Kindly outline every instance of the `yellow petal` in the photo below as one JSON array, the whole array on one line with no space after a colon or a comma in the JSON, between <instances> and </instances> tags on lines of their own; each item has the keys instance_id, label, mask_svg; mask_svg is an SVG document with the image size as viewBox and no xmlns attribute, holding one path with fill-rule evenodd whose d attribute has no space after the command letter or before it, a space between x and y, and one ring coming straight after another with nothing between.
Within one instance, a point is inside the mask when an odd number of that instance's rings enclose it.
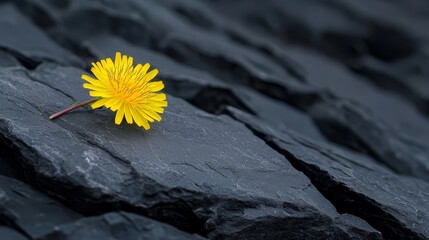
<instances>
[{"instance_id":1,"label":"yellow petal","mask_svg":"<svg viewBox=\"0 0 429 240\"><path fill-rule=\"evenodd\" d=\"M143 126L145 130L149 130L150 129L150 125L146 119L142 119L142 126Z\"/></svg>"},{"instance_id":2,"label":"yellow petal","mask_svg":"<svg viewBox=\"0 0 429 240\"><path fill-rule=\"evenodd\" d=\"M108 92L98 91L90 91L89 94L90 96L95 97L100 97L104 98L111 97L111 94L107 93Z\"/></svg>"},{"instance_id":3,"label":"yellow petal","mask_svg":"<svg viewBox=\"0 0 429 240\"><path fill-rule=\"evenodd\" d=\"M111 110L115 112L116 111L121 107L122 103L122 101L117 99L116 103L111 107Z\"/></svg>"},{"instance_id":4,"label":"yellow petal","mask_svg":"<svg viewBox=\"0 0 429 240\"><path fill-rule=\"evenodd\" d=\"M144 112L144 111L139 109L137 110L140 115L145 119L150 122L154 122L154 119L149 116L145 113Z\"/></svg>"},{"instance_id":5,"label":"yellow petal","mask_svg":"<svg viewBox=\"0 0 429 240\"><path fill-rule=\"evenodd\" d=\"M137 125L141 127L142 125L143 127L143 123L139 115L135 110L133 107L130 107L129 109L133 118L133 119L136 123Z\"/></svg>"},{"instance_id":6,"label":"yellow petal","mask_svg":"<svg viewBox=\"0 0 429 240\"><path fill-rule=\"evenodd\" d=\"M135 119L138 125L138 126L142 127L146 130L149 130L150 129L150 125L149 125L148 121L141 116L137 115L137 117Z\"/></svg>"},{"instance_id":7,"label":"yellow petal","mask_svg":"<svg viewBox=\"0 0 429 240\"><path fill-rule=\"evenodd\" d=\"M122 105L118 110L115 117L115 124L120 125L123 119L124 115L124 106Z\"/></svg>"},{"instance_id":8,"label":"yellow petal","mask_svg":"<svg viewBox=\"0 0 429 240\"><path fill-rule=\"evenodd\" d=\"M87 83L83 84L83 87L90 90L100 91L104 91L107 89L104 87L99 86L92 84Z\"/></svg>"},{"instance_id":9,"label":"yellow petal","mask_svg":"<svg viewBox=\"0 0 429 240\"><path fill-rule=\"evenodd\" d=\"M153 92L157 92L163 89L164 87L164 86L163 82L159 81L158 82L154 82L148 83L148 88Z\"/></svg>"},{"instance_id":10,"label":"yellow petal","mask_svg":"<svg viewBox=\"0 0 429 240\"><path fill-rule=\"evenodd\" d=\"M138 109L130 108L132 115L133 113L133 117L138 125L138 126L142 127L146 130L149 130L150 128L150 126L147 120L139 113Z\"/></svg>"},{"instance_id":11,"label":"yellow petal","mask_svg":"<svg viewBox=\"0 0 429 240\"><path fill-rule=\"evenodd\" d=\"M168 106L168 102L166 101L150 101L150 105L156 106L159 107L166 107Z\"/></svg>"},{"instance_id":12,"label":"yellow petal","mask_svg":"<svg viewBox=\"0 0 429 240\"><path fill-rule=\"evenodd\" d=\"M97 68L93 68L95 67L91 68L91 71L97 79L101 81L102 80L107 80L108 78L107 73L103 72Z\"/></svg>"},{"instance_id":13,"label":"yellow petal","mask_svg":"<svg viewBox=\"0 0 429 240\"><path fill-rule=\"evenodd\" d=\"M128 56L124 55L123 54L121 62L121 66L125 68L127 66Z\"/></svg>"},{"instance_id":14,"label":"yellow petal","mask_svg":"<svg viewBox=\"0 0 429 240\"><path fill-rule=\"evenodd\" d=\"M124 104L125 116L127 123L132 124L133 122L132 116L129 108L128 104Z\"/></svg>"},{"instance_id":15,"label":"yellow petal","mask_svg":"<svg viewBox=\"0 0 429 240\"><path fill-rule=\"evenodd\" d=\"M107 64L106 69L114 69L114 63L112 59L110 58L109 58L105 61L107 61Z\"/></svg>"},{"instance_id":16,"label":"yellow petal","mask_svg":"<svg viewBox=\"0 0 429 240\"><path fill-rule=\"evenodd\" d=\"M166 94L162 93L160 94L155 94L149 98L152 100L155 101L162 101L166 100Z\"/></svg>"},{"instance_id":17,"label":"yellow petal","mask_svg":"<svg viewBox=\"0 0 429 240\"><path fill-rule=\"evenodd\" d=\"M153 111L148 109L144 109L143 111L152 118L158 121L162 120L161 119L161 118L157 113Z\"/></svg>"},{"instance_id":18,"label":"yellow petal","mask_svg":"<svg viewBox=\"0 0 429 240\"><path fill-rule=\"evenodd\" d=\"M108 59L102 60L102 64L104 69L109 69L113 66L112 62L113 63L111 58L106 58Z\"/></svg>"},{"instance_id":19,"label":"yellow petal","mask_svg":"<svg viewBox=\"0 0 429 240\"><path fill-rule=\"evenodd\" d=\"M116 52L115 59L115 68L118 69L120 68L121 64L121 54L120 52Z\"/></svg>"},{"instance_id":20,"label":"yellow petal","mask_svg":"<svg viewBox=\"0 0 429 240\"><path fill-rule=\"evenodd\" d=\"M147 82L151 81L158 73L158 69L153 69L153 70L147 73L144 78L144 81Z\"/></svg>"},{"instance_id":21,"label":"yellow petal","mask_svg":"<svg viewBox=\"0 0 429 240\"><path fill-rule=\"evenodd\" d=\"M101 107L105 105L105 103L109 100L105 98L104 98L102 99L101 99L97 101L91 105L92 109L100 108Z\"/></svg>"},{"instance_id":22,"label":"yellow petal","mask_svg":"<svg viewBox=\"0 0 429 240\"><path fill-rule=\"evenodd\" d=\"M163 113L164 112L164 108L159 107L151 104L147 104L145 107L145 108L159 113Z\"/></svg>"},{"instance_id":23,"label":"yellow petal","mask_svg":"<svg viewBox=\"0 0 429 240\"><path fill-rule=\"evenodd\" d=\"M93 84L93 82L96 82L97 80L87 75L83 74L82 74L81 78L84 80L85 80L90 83Z\"/></svg>"},{"instance_id":24,"label":"yellow petal","mask_svg":"<svg viewBox=\"0 0 429 240\"><path fill-rule=\"evenodd\" d=\"M116 104L118 100L117 98L109 98L109 99L105 104L105 105L107 108L111 108L112 106L116 105Z\"/></svg>"},{"instance_id":25,"label":"yellow petal","mask_svg":"<svg viewBox=\"0 0 429 240\"><path fill-rule=\"evenodd\" d=\"M84 80L85 80L91 84L98 86L104 86L103 82L102 82L97 79L95 79L87 75L83 75L80 77Z\"/></svg>"},{"instance_id":26,"label":"yellow petal","mask_svg":"<svg viewBox=\"0 0 429 240\"><path fill-rule=\"evenodd\" d=\"M102 61L101 59L101 64L103 69L106 69L107 63L107 62L104 58Z\"/></svg>"},{"instance_id":27,"label":"yellow petal","mask_svg":"<svg viewBox=\"0 0 429 240\"><path fill-rule=\"evenodd\" d=\"M150 64L149 63L145 63L142 68L141 67L140 73L142 76L146 75L146 74L150 67Z\"/></svg>"},{"instance_id":28,"label":"yellow petal","mask_svg":"<svg viewBox=\"0 0 429 240\"><path fill-rule=\"evenodd\" d=\"M133 57L129 57L128 59L127 66L130 67L133 65Z\"/></svg>"}]
</instances>

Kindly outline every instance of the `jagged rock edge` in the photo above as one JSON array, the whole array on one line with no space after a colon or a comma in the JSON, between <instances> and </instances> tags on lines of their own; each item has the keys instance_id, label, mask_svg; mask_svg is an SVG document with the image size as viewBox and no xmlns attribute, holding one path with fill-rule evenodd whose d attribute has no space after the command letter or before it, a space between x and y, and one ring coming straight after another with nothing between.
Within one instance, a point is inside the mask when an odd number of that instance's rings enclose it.
<instances>
[{"instance_id":1,"label":"jagged rock edge","mask_svg":"<svg viewBox=\"0 0 429 240\"><path fill-rule=\"evenodd\" d=\"M339 183L334 181L328 173L322 170L317 166L305 163L306 162L300 160L291 153L279 147L276 142L281 140L277 139L259 131L250 125L243 122L243 124L270 147L284 156L296 170L301 172L310 179L310 180L319 192L336 208L339 213L347 213L359 217L367 222L377 230L381 232L384 238L389 239L396 239L399 235L401 239L424 239L424 237L408 229L399 222L391 215L383 211L379 205L376 202L362 194L354 192ZM354 202L359 202L361 206L366 206L365 209L359 210L352 204L348 206L347 199L340 198L345 195L351 196ZM377 214L384 215L388 219L390 224L383 224L384 219L376 219ZM242 122L227 111L226 114L238 121ZM373 218L364 214L366 212L369 214L376 213Z\"/></svg>"}]
</instances>

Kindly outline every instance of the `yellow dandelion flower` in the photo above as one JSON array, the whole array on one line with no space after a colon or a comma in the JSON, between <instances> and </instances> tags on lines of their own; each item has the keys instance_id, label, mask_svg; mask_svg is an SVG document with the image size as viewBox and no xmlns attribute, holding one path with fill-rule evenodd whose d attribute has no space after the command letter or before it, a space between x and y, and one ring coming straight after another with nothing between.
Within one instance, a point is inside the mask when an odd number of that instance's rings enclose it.
<instances>
[{"instance_id":1,"label":"yellow dandelion flower","mask_svg":"<svg viewBox=\"0 0 429 240\"><path fill-rule=\"evenodd\" d=\"M130 124L135 123L139 126L145 128L146 130L150 129L149 122L159 121L162 119L160 115L164 112L164 108L168 105L165 94L159 93L164 87L163 81L152 81L158 73L158 69L149 70L150 64L141 64L133 65L133 58L117 52L114 61L110 58L104 59L98 62L92 64L91 72L94 74L95 78L84 74L81 78L88 82L83 84L83 87L90 90L89 95L95 98L69 108L51 116L50 119L60 116L64 113L79 107L91 103L92 109L103 107L109 108L114 112L116 112L115 123L119 125L125 117L126 122Z\"/></svg>"}]
</instances>

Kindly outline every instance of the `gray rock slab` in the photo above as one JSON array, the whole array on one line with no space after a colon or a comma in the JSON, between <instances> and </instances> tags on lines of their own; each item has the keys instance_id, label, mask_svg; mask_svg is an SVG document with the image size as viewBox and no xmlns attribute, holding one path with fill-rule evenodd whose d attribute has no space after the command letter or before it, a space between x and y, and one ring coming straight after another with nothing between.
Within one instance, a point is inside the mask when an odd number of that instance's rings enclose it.
<instances>
[{"instance_id":1,"label":"gray rock slab","mask_svg":"<svg viewBox=\"0 0 429 240\"><path fill-rule=\"evenodd\" d=\"M39 240L54 240L58 239L69 240L96 240L100 239L109 240L143 240L147 239L160 240L181 240L204 239L204 238L186 233L176 229L168 225L135 214L123 212L111 212L99 216L83 218L72 223L59 226L53 231L37 238Z\"/></svg>"},{"instance_id":2,"label":"gray rock slab","mask_svg":"<svg viewBox=\"0 0 429 240\"><path fill-rule=\"evenodd\" d=\"M412 38L417 40L420 42L429 40L429 34L425 31L420 30L428 27L427 15L428 13L428 2L419 0L417 1L404 1L398 4L388 1L373 2L369 0L367 4L359 4L352 0L348 0L344 1L340 0L334 0L333 3L336 4L338 9L353 15L357 18L365 21L369 21L375 24L390 26L396 28ZM389 42L389 38L384 41Z\"/></svg>"},{"instance_id":3,"label":"gray rock slab","mask_svg":"<svg viewBox=\"0 0 429 240\"><path fill-rule=\"evenodd\" d=\"M57 17L59 17L61 13L61 10L68 6L68 1L61 1L39 0L23 0L19 1L7 0L0 0L0 3L4 4L5 3L14 4L15 7L28 18L36 25L44 29L51 27L56 24Z\"/></svg>"},{"instance_id":4,"label":"gray rock slab","mask_svg":"<svg viewBox=\"0 0 429 240\"><path fill-rule=\"evenodd\" d=\"M11 54L0 50L0 67L6 67L15 66L19 66L20 64L18 60Z\"/></svg>"},{"instance_id":5,"label":"gray rock slab","mask_svg":"<svg viewBox=\"0 0 429 240\"><path fill-rule=\"evenodd\" d=\"M387 63L370 56L363 57L354 64L353 69L359 73L365 76L368 81L383 89L396 93L411 101L419 109L424 113L429 114L429 94L427 90L429 87L429 83L427 79L429 75L429 70L425 67L429 62L429 57L425 54L418 54L392 63Z\"/></svg>"},{"instance_id":6,"label":"gray rock slab","mask_svg":"<svg viewBox=\"0 0 429 240\"><path fill-rule=\"evenodd\" d=\"M75 209L86 214L124 208L170 224L183 230L212 238L238 239L259 238L271 239L313 237L355 238L369 235L379 240L381 234L359 219L346 221L301 172L295 170L283 156L274 151L241 124L225 116L216 116L205 113L174 97L168 96L169 105L161 122L153 125L150 132L131 125L116 126L113 122L114 117L111 111L81 109L53 121L47 120L50 114L68 106L70 102L83 96L86 92L81 86L81 79L66 75L60 83L56 76L49 81L49 75L44 75L45 83L32 79L24 68L0 70L0 127L1 139L12 142L21 160L21 171L34 171L32 180L55 196L60 198ZM65 92L52 82L65 86ZM358 228L362 231L347 231Z\"/></svg>"},{"instance_id":7,"label":"gray rock slab","mask_svg":"<svg viewBox=\"0 0 429 240\"><path fill-rule=\"evenodd\" d=\"M403 132L419 141L425 142L429 142L429 120L411 104L407 101L401 98L396 95L378 88L374 86L366 80L356 75L345 66L337 62L314 51L298 48L289 48L288 55L304 66L305 72L305 77L309 84L328 91L338 97L351 100L370 110L374 115L388 123L398 131Z\"/></svg>"},{"instance_id":8,"label":"gray rock slab","mask_svg":"<svg viewBox=\"0 0 429 240\"><path fill-rule=\"evenodd\" d=\"M429 181L429 148L427 144L407 136L381 121L370 112L349 101L337 100L317 104L309 111L321 131L330 139L335 142L345 145L354 149L368 154L400 174L412 176Z\"/></svg>"},{"instance_id":9,"label":"gray rock slab","mask_svg":"<svg viewBox=\"0 0 429 240\"><path fill-rule=\"evenodd\" d=\"M162 54L140 46L136 46L112 35L102 35L89 40L85 43L99 59L115 56L112 49L134 57L135 63L143 63L148 62L160 70L159 78L165 81L166 85L166 92L175 96L187 99L191 102L207 111L214 112L219 112L226 106L233 106L255 114L262 120L275 124L280 128L288 126L288 129L292 129L302 134L313 137L320 140L324 139L314 124L309 116L302 112L277 100L272 99L259 93L248 87L236 84L226 84L211 75L187 66L176 61ZM52 74L56 72L51 70Z\"/></svg>"},{"instance_id":10,"label":"gray rock slab","mask_svg":"<svg viewBox=\"0 0 429 240\"><path fill-rule=\"evenodd\" d=\"M321 192L342 212L349 213L362 218L377 229L381 231L384 239L427 239L429 235L429 214L429 183L416 179L398 175L389 169L366 157L352 152L339 149L332 145L314 141L291 132L281 132L249 115L233 108L229 108L228 113L236 119L244 123L272 147L286 156L293 166L307 175Z\"/></svg>"},{"instance_id":11,"label":"gray rock slab","mask_svg":"<svg viewBox=\"0 0 429 240\"><path fill-rule=\"evenodd\" d=\"M214 88L227 88L227 84L224 83L211 75L188 66L177 61L161 53L142 46L138 46L128 42L117 36L109 34L100 34L84 40L84 43L98 59L103 59L109 57L113 59L116 51L119 51L133 57L135 63L149 63L154 67L159 69L159 79L167 81L166 90L168 93L173 94L182 98L192 98L203 88L207 87Z\"/></svg>"},{"instance_id":12,"label":"gray rock slab","mask_svg":"<svg viewBox=\"0 0 429 240\"><path fill-rule=\"evenodd\" d=\"M224 1L205 1L231 21L237 21L251 31L255 32L265 38L269 37L275 41L289 44L292 43L298 45L317 49L337 57L344 58L354 57L365 52L365 48L361 46L363 41L363 37L368 33L368 27L342 9L338 9L337 5L331 1L323 2L311 0L290 0L286 1L272 0L250 4L246 1L238 1L231 3Z\"/></svg>"},{"instance_id":13,"label":"gray rock slab","mask_svg":"<svg viewBox=\"0 0 429 240\"><path fill-rule=\"evenodd\" d=\"M184 0L180 1L168 0L164 0L158 1L180 17L184 19L187 23L207 31L211 31L221 35L223 35L235 42L245 46L250 46L254 49L257 49L261 53L269 56L276 62L297 78L302 80L302 67L298 65L295 61L287 56L287 52L283 50L281 43L275 39L257 34L253 31L238 21L234 21L230 18L226 18L223 14L225 14L225 11L237 12L236 9L227 8L220 11L216 11L216 8L204 1L192 0ZM257 3L252 3L253 5Z\"/></svg>"},{"instance_id":14,"label":"gray rock slab","mask_svg":"<svg viewBox=\"0 0 429 240\"><path fill-rule=\"evenodd\" d=\"M28 238L22 234L11 228L3 226L0 226L0 236L1 236L3 240L27 240Z\"/></svg>"},{"instance_id":15,"label":"gray rock slab","mask_svg":"<svg viewBox=\"0 0 429 240\"><path fill-rule=\"evenodd\" d=\"M30 186L17 180L0 175L0 221L5 222L21 230L28 236L32 238L36 238L45 234L51 231L58 226L75 221L81 218L81 215L74 211L67 208L67 207ZM0 239L4 239L2 235L0 235Z\"/></svg>"},{"instance_id":16,"label":"gray rock slab","mask_svg":"<svg viewBox=\"0 0 429 240\"><path fill-rule=\"evenodd\" d=\"M182 17L156 1L148 1L144 3L137 1L128 1L116 9L114 3L109 6L86 1L76 1L68 13L63 18L62 25L82 41L84 41L94 34L109 33L119 36L131 43L160 51L182 63L209 73L225 83L239 84L249 86L272 97L281 99L293 89L301 89L309 91L283 66L268 56L259 51L235 42L225 36L204 30L188 24ZM133 31L120 31L126 27L134 29ZM130 14L124 14L125 10ZM86 26L81 28L82 24Z\"/></svg>"},{"instance_id":17,"label":"gray rock slab","mask_svg":"<svg viewBox=\"0 0 429 240\"><path fill-rule=\"evenodd\" d=\"M32 64L36 64L42 61L53 61L62 64L67 64L77 66L82 66L81 60L65 49L59 46L52 40L40 29L36 26L13 5L9 4L0 5L0 32L5 33L0 38L0 47L14 52L19 57Z\"/></svg>"},{"instance_id":18,"label":"gray rock slab","mask_svg":"<svg viewBox=\"0 0 429 240\"><path fill-rule=\"evenodd\" d=\"M80 239L84 240L111 239L203 239L175 229L174 227L145 217L134 214L122 212L113 212L93 217L84 217L55 200L42 193L38 190L24 183L8 177L0 176L0 222L5 223L25 233L25 236L11 228L0 226L0 238L5 240L24 239L28 237L32 239Z\"/></svg>"}]
</instances>

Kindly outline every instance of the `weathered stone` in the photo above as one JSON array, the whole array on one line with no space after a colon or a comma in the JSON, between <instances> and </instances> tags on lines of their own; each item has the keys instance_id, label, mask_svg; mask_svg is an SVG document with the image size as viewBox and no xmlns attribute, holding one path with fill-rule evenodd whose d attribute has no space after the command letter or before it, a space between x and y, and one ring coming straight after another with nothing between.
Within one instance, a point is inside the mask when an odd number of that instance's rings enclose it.
<instances>
[{"instance_id":1,"label":"weathered stone","mask_svg":"<svg viewBox=\"0 0 429 240\"><path fill-rule=\"evenodd\" d=\"M362 0L268 0L264 1L186 0L62 0L0 0L0 239L193 239L201 236L217 239L428 239L429 123L423 113L429 113L427 70L429 51L428 17L429 7L427 0ZM165 82L169 105L161 123L155 122L149 132L130 125L114 126L114 113L105 109L93 110L82 108L53 121L47 121L49 115L71 104L89 99L87 90L82 88L81 74L89 70L91 61L113 56L117 50L134 57L135 62L149 62L160 70L159 78ZM233 117L213 115L225 112ZM350 147L345 149L329 141Z\"/></svg>"},{"instance_id":2,"label":"weathered stone","mask_svg":"<svg viewBox=\"0 0 429 240\"><path fill-rule=\"evenodd\" d=\"M344 66L337 62L314 51L296 48L290 48L287 53L299 63L305 65L306 69L305 79L308 83L328 91L337 97L351 100L370 110L376 116L396 129L422 142L429 142L429 121L409 103L391 93L379 89L373 86L365 80L355 75Z\"/></svg>"},{"instance_id":3,"label":"weathered stone","mask_svg":"<svg viewBox=\"0 0 429 240\"><path fill-rule=\"evenodd\" d=\"M400 99L385 92L378 90L363 80L355 76L344 67L330 59L298 48L286 47L281 45L279 48L288 53L287 56L298 62L299 66L304 66L304 79L312 85L321 90L325 89L340 97L352 99L361 103L372 110L379 116L386 121L390 122L399 130L406 131L409 135L422 141L428 141L429 123L425 118L410 105ZM274 85L267 88L262 87L257 84L245 83L250 86L263 92L270 92L269 95L279 98L297 106L302 104L293 101L293 97L287 98L286 95L297 95L306 96L305 92L310 90L311 88L297 94L291 94L297 88L301 88L294 86L294 81L284 81L275 83L283 86L281 88L277 86L277 91ZM327 29L338 31L349 29L352 23L344 23L344 21L330 21L329 19L340 18L344 18L343 14L332 16L331 13L337 11L323 7L319 8L316 6L311 8L317 13L330 15L326 22L314 21L310 21L315 25L314 28L321 32L327 31ZM312 6L309 2L315 3L312 1L302 1L284 4L282 1L271 1L270 11L278 9L283 12L283 16L287 16L292 15L300 18L300 21L306 21L306 25L310 24L306 17L296 13L298 9L302 9ZM233 12L236 10L243 11L243 15L248 11L258 10L265 7L257 4L245 8L241 8L242 4L235 2L232 4L225 4L233 8L224 9ZM188 51L182 50L180 60L191 59L186 61L187 64L200 68L199 64L204 61L189 62L196 60L196 56L188 56L194 49ZM180 13L189 9L188 5L178 3L174 4L169 1L163 0L164 5L176 7L176 12ZM185 33L190 34L195 32L199 35L199 32L182 24L177 23L179 27L174 28L174 32ZM214 28L223 26L222 22L218 21L208 20ZM194 5L193 13L200 9L204 9L204 4ZM163 13L174 19L175 15L164 10ZM150 8L151 4L144 4L141 9ZM212 73L222 79L228 79L228 76L220 76ZM177 10L177 6L182 6L184 5L181 12ZM243 76L235 78L239 81ZM285 75L277 74L277 77ZM235 9L234 6L241 9ZM356 89L362 89L357 92ZM211 15L209 13L206 18ZM242 55L238 53L234 55ZM239 64L244 66L247 64ZM215 4L220 4L219 1ZM259 65L259 68L264 65ZM262 86L269 86L262 84Z\"/></svg>"},{"instance_id":4,"label":"weathered stone","mask_svg":"<svg viewBox=\"0 0 429 240\"><path fill-rule=\"evenodd\" d=\"M192 99L200 91L204 88L215 88L224 89L228 87L226 84L209 74L192 68L174 60L163 54L144 47L134 45L114 35L103 34L101 35L96 35L85 41L85 45L96 55L97 59L103 59L108 57L113 58L116 51L118 51L133 57L135 63L149 63L154 67L159 68L159 78L167 82L166 87L166 92L185 99Z\"/></svg>"},{"instance_id":5,"label":"weathered stone","mask_svg":"<svg viewBox=\"0 0 429 240\"><path fill-rule=\"evenodd\" d=\"M32 239L201 239L198 237L185 233L165 224L140 216L133 214L121 212L117 213L109 213L96 217L89 217L85 218L78 213L70 209L28 185L13 179L6 177L0 175L0 223L9 225L18 229ZM8 228L0 226L0 239L26 239L26 237Z\"/></svg>"},{"instance_id":6,"label":"weathered stone","mask_svg":"<svg viewBox=\"0 0 429 240\"><path fill-rule=\"evenodd\" d=\"M24 240L28 239L27 237L23 235L11 228L3 226L0 226L0 235L2 239L3 240Z\"/></svg>"},{"instance_id":7,"label":"weathered stone","mask_svg":"<svg viewBox=\"0 0 429 240\"><path fill-rule=\"evenodd\" d=\"M0 0L0 3L7 3L12 4L35 23L38 26L42 28L47 28L52 26L56 24L56 17L58 17L61 9L61 6L67 3L69 1L62 1L40 0L22 0L18 1L8 0Z\"/></svg>"},{"instance_id":8,"label":"weathered stone","mask_svg":"<svg viewBox=\"0 0 429 240\"><path fill-rule=\"evenodd\" d=\"M100 215L102 216L84 218L72 223L57 227L54 231L36 239L45 240L54 240L58 239L71 240L76 240L89 239L94 240L98 239L115 240L121 240L125 239L130 240L142 240L146 239L161 240L186 240L198 239L202 240L203 238L180 231L172 227L135 214L123 212L116 212Z\"/></svg>"},{"instance_id":9,"label":"weathered stone","mask_svg":"<svg viewBox=\"0 0 429 240\"><path fill-rule=\"evenodd\" d=\"M381 1L377 2L371 1L364 2L367 4L359 4L352 0L335 0L338 10L357 16L363 25L368 24L379 28L377 33L375 30L371 39L377 44L372 49L378 51L388 50L383 53L391 55L394 54L395 58L387 58L387 60L393 60L404 57L410 53L407 49L416 51L417 49L418 40L423 41L429 40L429 34L425 31L420 30L427 27L427 19L424 17L420 18L415 16L427 16L428 10L428 2L419 0L411 2L404 2L404 4L398 4L388 1ZM377 10L383 9L382 13Z\"/></svg>"},{"instance_id":10,"label":"weathered stone","mask_svg":"<svg viewBox=\"0 0 429 240\"><path fill-rule=\"evenodd\" d=\"M367 77L368 80L380 88L394 92L404 97L414 103L416 107L429 116L429 93L427 90L429 86L427 79L429 75L429 72L425 66L429 63L429 57L423 54L412 56L412 57L391 63L383 62L375 58L369 56L361 58L358 63L353 64L353 69L357 72Z\"/></svg>"},{"instance_id":11,"label":"weathered stone","mask_svg":"<svg viewBox=\"0 0 429 240\"><path fill-rule=\"evenodd\" d=\"M302 134L321 140L324 139L321 135L308 116L303 113L276 100L267 97L247 87L237 84L226 84L211 75L189 67L173 60L159 53L143 47L135 46L111 35L103 35L90 39L86 44L99 59L115 56L111 49L133 56L135 62L143 63L148 62L160 70L159 78L166 81L166 92L175 96L186 99L195 105L209 112L219 113L227 106L233 106L256 115L263 120L276 125L281 129L287 126Z\"/></svg>"},{"instance_id":12,"label":"weathered stone","mask_svg":"<svg viewBox=\"0 0 429 240\"><path fill-rule=\"evenodd\" d=\"M304 74L302 66L298 64L292 59L287 56L287 53L275 39L256 34L244 26L238 21L231 21L231 19L225 18L220 12L216 12L212 6L203 1L193 0L184 0L180 1L168 0L164 0L160 1L157 1L165 6L178 15L186 19L188 24L194 25L206 31L212 31L230 38L234 42L260 50L260 53L266 54L283 67L288 70L289 73L302 80L303 74Z\"/></svg>"},{"instance_id":13,"label":"weathered stone","mask_svg":"<svg viewBox=\"0 0 429 240\"><path fill-rule=\"evenodd\" d=\"M319 142L315 142L291 132L281 132L261 122L248 114L232 108L228 108L228 113L236 119L246 124L254 133L262 138L272 147L283 154L292 164L296 168L308 176L319 190L335 205L340 212L349 213L362 218L382 233L384 239L427 239L429 235L429 204L428 200L429 192L429 183L420 180L397 175L387 168L364 156L339 149L334 146Z\"/></svg>"},{"instance_id":14,"label":"weathered stone","mask_svg":"<svg viewBox=\"0 0 429 240\"><path fill-rule=\"evenodd\" d=\"M19 66L20 64L18 60L10 54L4 51L1 51L0 49L0 67L6 67L15 66Z\"/></svg>"},{"instance_id":15,"label":"weathered stone","mask_svg":"<svg viewBox=\"0 0 429 240\"><path fill-rule=\"evenodd\" d=\"M5 48L14 53L16 57L20 58L26 63L28 67L33 67L42 61L52 61L64 64L70 64L76 66L82 66L82 62L70 52L60 47L53 41L41 30L20 13L13 5L8 4L4 5L0 5L0 32L4 33L0 39L0 47ZM31 35L31 39L27 38Z\"/></svg>"},{"instance_id":16,"label":"weathered stone","mask_svg":"<svg viewBox=\"0 0 429 240\"><path fill-rule=\"evenodd\" d=\"M11 226L15 227L23 232L28 236L32 238L37 238L51 231L57 226L78 220L81 216L58 202L48 197L32 187L19 181L6 177L0 175L0 222L5 223Z\"/></svg>"},{"instance_id":17,"label":"weathered stone","mask_svg":"<svg viewBox=\"0 0 429 240\"><path fill-rule=\"evenodd\" d=\"M231 20L229 21L237 21L243 24L247 28L264 36L269 36L277 41L285 43L295 43L299 45L319 49L331 55L348 58L363 54L365 49L360 46L364 41L363 37L367 33L367 28L355 19L350 17L342 11L336 7L335 3L329 3L311 0L291 0L287 1L275 0L270 0L249 5L244 1L239 0L229 4L228 1L210 1L211 6Z\"/></svg>"},{"instance_id":18,"label":"weathered stone","mask_svg":"<svg viewBox=\"0 0 429 240\"><path fill-rule=\"evenodd\" d=\"M8 165L3 165L0 169L0 176L5 176L18 179L22 178L22 174L19 174L16 169L12 166ZM6 162L6 158L4 152L10 150L5 147L4 148L3 142L0 142L1 147L0 148L0 149L2 153L0 156L0 162Z\"/></svg>"},{"instance_id":19,"label":"weathered stone","mask_svg":"<svg viewBox=\"0 0 429 240\"><path fill-rule=\"evenodd\" d=\"M359 151L367 153L375 158L398 173L416 177L429 181L429 147L423 143L410 138L379 120L370 113L352 103L347 101L333 100L333 101L318 104L314 106L310 113L321 131L330 139L335 142L343 144Z\"/></svg>"},{"instance_id":20,"label":"weathered stone","mask_svg":"<svg viewBox=\"0 0 429 240\"><path fill-rule=\"evenodd\" d=\"M227 1L216 1L214 5L231 17L239 21L245 22L247 26L261 33L268 33L276 38L293 41L299 44L318 49L332 56L349 59L365 55L371 55L387 61L394 61L410 55L417 51L419 40L427 41L429 35L423 30L427 25L427 19L414 16L424 15L425 7L416 7L418 4L408 2L403 4L398 4L387 1L369 1L364 3L351 0L332 0L325 2L311 0L305 1L288 1L270 0L263 4L243 7L244 3L236 0L233 4L227 4ZM271 16L262 20L261 16ZM260 14L261 11L266 13L264 15Z\"/></svg>"},{"instance_id":21,"label":"weathered stone","mask_svg":"<svg viewBox=\"0 0 429 240\"><path fill-rule=\"evenodd\" d=\"M86 94L78 78L69 73L71 68L65 68L57 75L41 74L39 79L37 69L29 78L26 70L18 68L0 70L0 100L3 104L0 113L0 131L2 140L10 143L9 148L14 151L16 158L9 161L20 161L21 171L31 172L28 177L53 195L62 199L69 205L85 214L110 211L114 209L128 209L171 224L184 230L214 238L238 239L259 238L271 239L290 238L332 237L341 239L369 236L380 239L380 234L360 219L347 220L318 192L304 175L297 171L280 155L268 147L241 124L225 116L214 116L203 112L176 98L168 96L169 104L161 123L153 124L152 130L147 132L135 126L126 125L116 126L113 122L113 113L108 110L78 110L52 122L47 119L50 113L60 110Z\"/></svg>"},{"instance_id":22,"label":"weathered stone","mask_svg":"<svg viewBox=\"0 0 429 240\"><path fill-rule=\"evenodd\" d=\"M265 94L283 100L286 96L290 102L295 91L300 91L312 93L313 89L309 89L292 75L280 64L260 52L232 41L227 37L199 29L189 25L179 16L155 1L140 2L131 0L124 3L119 9L85 1L77 1L72 9L64 18L63 25L75 35L83 40L90 35L108 33L117 35L134 44L158 50L180 62L211 74L227 84L239 84L249 86ZM132 28L134 31L123 31L124 28ZM125 10L130 13L126 15L122 14ZM80 27L84 24L84 28Z\"/></svg>"}]
</instances>

